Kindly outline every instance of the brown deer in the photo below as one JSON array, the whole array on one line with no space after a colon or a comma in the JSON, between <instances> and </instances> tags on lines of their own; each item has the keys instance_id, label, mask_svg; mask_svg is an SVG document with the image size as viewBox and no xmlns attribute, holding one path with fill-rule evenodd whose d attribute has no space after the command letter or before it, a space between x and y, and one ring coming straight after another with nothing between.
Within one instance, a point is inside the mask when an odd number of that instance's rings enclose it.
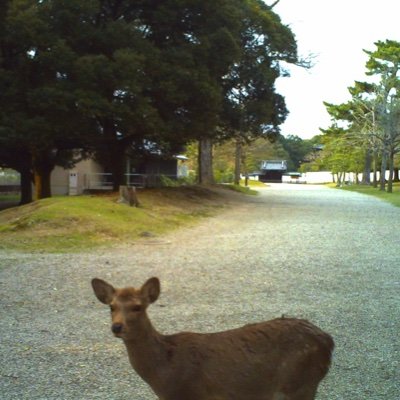
<instances>
[{"instance_id":1,"label":"brown deer","mask_svg":"<svg viewBox=\"0 0 400 400\"><path fill-rule=\"evenodd\" d=\"M124 341L131 365L144 381L149 384L160 400L310 400L315 398L318 385L328 371L334 344L331 336L305 320L284 317L265 322L251 324L235 329L214 333L202 333L183 332L171 335L163 335L156 331L146 313L147 306L156 301L160 293L160 283L158 278L152 277L139 290L132 287L118 289L100 279L92 279L92 285L96 296L101 302L110 306L112 319L112 333Z\"/></svg>"}]
</instances>

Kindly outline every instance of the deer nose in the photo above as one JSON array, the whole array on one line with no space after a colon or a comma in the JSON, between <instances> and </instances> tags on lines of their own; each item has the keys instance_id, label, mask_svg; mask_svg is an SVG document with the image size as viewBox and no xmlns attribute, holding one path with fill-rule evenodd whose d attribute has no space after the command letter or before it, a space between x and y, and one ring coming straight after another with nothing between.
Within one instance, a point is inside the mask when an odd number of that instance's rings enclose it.
<instances>
[{"instance_id":1,"label":"deer nose","mask_svg":"<svg viewBox=\"0 0 400 400\"><path fill-rule=\"evenodd\" d=\"M113 324L111 329L114 334L118 334L121 333L123 326L121 323L115 323Z\"/></svg>"}]
</instances>

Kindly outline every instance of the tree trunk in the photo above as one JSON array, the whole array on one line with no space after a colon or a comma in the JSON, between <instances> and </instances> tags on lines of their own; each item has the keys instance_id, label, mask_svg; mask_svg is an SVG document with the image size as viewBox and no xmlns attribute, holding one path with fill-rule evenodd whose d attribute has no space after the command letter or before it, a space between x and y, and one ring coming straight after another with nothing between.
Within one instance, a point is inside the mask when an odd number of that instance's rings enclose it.
<instances>
[{"instance_id":1,"label":"tree trunk","mask_svg":"<svg viewBox=\"0 0 400 400\"><path fill-rule=\"evenodd\" d=\"M111 177L112 181L106 183L111 183L113 191L118 191L120 186L125 184L124 174L126 166L125 163L126 162L125 151L129 143L122 141L118 139L117 131L114 120L111 118L105 118L101 123L103 129L104 141L97 154L97 159L103 167L105 173L111 173Z\"/></svg>"},{"instance_id":2,"label":"tree trunk","mask_svg":"<svg viewBox=\"0 0 400 400\"><path fill-rule=\"evenodd\" d=\"M35 200L51 197L51 173L54 168L54 163L51 159L51 156L45 151L38 153L33 155L32 159L33 165L33 171L35 191Z\"/></svg>"},{"instance_id":3,"label":"tree trunk","mask_svg":"<svg viewBox=\"0 0 400 400\"><path fill-rule=\"evenodd\" d=\"M378 158L377 152L375 149L373 152L373 187L376 188L377 188L378 184L377 174Z\"/></svg>"},{"instance_id":4,"label":"tree trunk","mask_svg":"<svg viewBox=\"0 0 400 400\"><path fill-rule=\"evenodd\" d=\"M35 199L37 200L51 197L51 185L50 183L51 171L45 170L41 170L35 169L34 173Z\"/></svg>"},{"instance_id":5,"label":"tree trunk","mask_svg":"<svg viewBox=\"0 0 400 400\"><path fill-rule=\"evenodd\" d=\"M379 190L384 191L385 191L385 187L386 183L385 180L387 164L387 152L385 149L382 154L381 168L380 175L380 185Z\"/></svg>"},{"instance_id":6,"label":"tree trunk","mask_svg":"<svg viewBox=\"0 0 400 400\"><path fill-rule=\"evenodd\" d=\"M136 188L131 186L125 186L121 185L119 189L120 197L118 202L128 204L132 207L132 206L139 207L140 205L137 195Z\"/></svg>"},{"instance_id":7,"label":"tree trunk","mask_svg":"<svg viewBox=\"0 0 400 400\"><path fill-rule=\"evenodd\" d=\"M398 182L400 181L399 174L399 168L393 168L394 172L393 173L393 182Z\"/></svg>"},{"instance_id":8,"label":"tree trunk","mask_svg":"<svg viewBox=\"0 0 400 400\"><path fill-rule=\"evenodd\" d=\"M34 173L35 200L38 200L46 198L51 197L51 195L50 174L44 171L35 170Z\"/></svg>"},{"instance_id":9,"label":"tree trunk","mask_svg":"<svg viewBox=\"0 0 400 400\"><path fill-rule=\"evenodd\" d=\"M393 150L392 150L389 155L389 174L387 187L387 191L388 193L392 193L393 189L393 179L394 161L394 154Z\"/></svg>"},{"instance_id":10,"label":"tree trunk","mask_svg":"<svg viewBox=\"0 0 400 400\"><path fill-rule=\"evenodd\" d=\"M336 176L337 176L336 183L336 187L341 187L342 185L343 178L344 174L343 172L338 172Z\"/></svg>"},{"instance_id":11,"label":"tree trunk","mask_svg":"<svg viewBox=\"0 0 400 400\"><path fill-rule=\"evenodd\" d=\"M102 151L101 157L100 161L103 166L106 173L111 173L111 182L107 182L112 184L112 189L114 192L119 190L119 187L126 184L124 175L126 170L125 146L119 143L114 139L110 139L106 149Z\"/></svg>"},{"instance_id":12,"label":"tree trunk","mask_svg":"<svg viewBox=\"0 0 400 400\"><path fill-rule=\"evenodd\" d=\"M367 149L365 156L363 173L362 178L361 184L366 185L370 185L370 179L371 169L372 157L371 150L369 149Z\"/></svg>"},{"instance_id":13,"label":"tree trunk","mask_svg":"<svg viewBox=\"0 0 400 400\"><path fill-rule=\"evenodd\" d=\"M110 171L112 172L113 184L113 191L118 191L119 187L123 184L125 184L124 173L125 169L124 162L125 158L124 155L124 151L120 152L118 152L114 153L116 158L115 157L115 162L110 165Z\"/></svg>"},{"instance_id":14,"label":"tree trunk","mask_svg":"<svg viewBox=\"0 0 400 400\"><path fill-rule=\"evenodd\" d=\"M20 182L21 190L20 205L31 203L33 199L32 184L32 175L30 166L22 168L19 171L21 178L21 184Z\"/></svg>"},{"instance_id":15,"label":"tree trunk","mask_svg":"<svg viewBox=\"0 0 400 400\"><path fill-rule=\"evenodd\" d=\"M241 141L238 137L236 140L235 155L235 165L234 184L239 186L240 182L241 165L242 153L242 143Z\"/></svg>"},{"instance_id":16,"label":"tree trunk","mask_svg":"<svg viewBox=\"0 0 400 400\"><path fill-rule=\"evenodd\" d=\"M199 183L204 185L213 184L214 182L213 170L212 161L212 139L208 138L204 138L199 141L199 160L198 158L199 166Z\"/></svg>"}]
</instances>

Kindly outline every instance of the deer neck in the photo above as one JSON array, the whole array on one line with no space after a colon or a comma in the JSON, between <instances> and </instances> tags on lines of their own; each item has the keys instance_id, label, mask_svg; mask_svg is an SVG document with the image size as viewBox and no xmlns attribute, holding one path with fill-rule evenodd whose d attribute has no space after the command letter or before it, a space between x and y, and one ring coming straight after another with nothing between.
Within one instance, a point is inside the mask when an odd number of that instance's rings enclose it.
<instances>
[{"instance_id":1,"label":"deer neck","mask_svg":"<svg viewBox=\"0 0 400 400\"><path fill-rule=\"evenodd\" d=\"M130 362L132 366L140 376L152 386L153 386L154 382L159 382L166 359L165 355L166 351L162 335L152 326L151 322L145 313L141 317L129 326L129 333L123 340L127 350Z\"/></svg>"}]
</instances>

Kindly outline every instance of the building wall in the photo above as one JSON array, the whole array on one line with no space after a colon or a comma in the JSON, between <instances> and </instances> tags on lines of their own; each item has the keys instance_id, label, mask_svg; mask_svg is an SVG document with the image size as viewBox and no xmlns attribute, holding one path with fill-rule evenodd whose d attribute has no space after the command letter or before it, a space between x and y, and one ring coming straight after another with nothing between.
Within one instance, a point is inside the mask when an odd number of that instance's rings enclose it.
<instances>
[{"instance_id":1,"label":"building wall","mask_svg":"<svg viewBox=\"0 0 400 400\"><path fill-rule=\"evenodd\" d=\"M280 171L272 170L266 171L264 170L259 176L259 180L263 182L282 182L282 178L284 171Z\"/></svg>"},{"instance_id":2,"label":"building wall","mask_svg":"<svg viewBox=\"0 0 400 400\"><path fill-rule=\"evenodd\" d=\"M89 179L92 183L97 179L99 179L96 174L103 173L102 167L95 161L91 159L89 159L78 162L75 167L69 170L57 166L53 171L51 177L51 183L52 195L66 195L70 194L70 173L77 173L77 181L76 194L82 194L84 189L87 187Z\"/></svg>"},{"instance_id":3,"label":"building wall","mask_svg":"<svg viewBox=\"0 0 400 400\"><path fill-rule=\"evenodd\" d=\"M162 175L173 178L176 178L177 174L177 159L170 159L166 160L158 158L153 159L149 158L142 165L137 168L137 172L150 175Z\"/></svg>"},{"instance_id":4,"label":"building wall","mask_svg":"<svg viewBox=\"0 0 400 400\"><path fill-rule=\"evenodd\" d=\"M103 190L111 187L111 173L105 173L102 167L95 161L91 159L87 159L77 163L75 167L70 170L67 170L57 166L52 172L51 179L52 195L81 195L86 189L97 190ZM158 158L150 158L129 175L130 184L135 184L134 181L138 179L138 174L143 174L146 178L140 177L141 182L144 178L147 186L156 186L160 185L161 175L176 180L178 171L178 159L170 159L166 160ZM181 175L188 175L185 169Z\"/></svg>"}]
</instances>

